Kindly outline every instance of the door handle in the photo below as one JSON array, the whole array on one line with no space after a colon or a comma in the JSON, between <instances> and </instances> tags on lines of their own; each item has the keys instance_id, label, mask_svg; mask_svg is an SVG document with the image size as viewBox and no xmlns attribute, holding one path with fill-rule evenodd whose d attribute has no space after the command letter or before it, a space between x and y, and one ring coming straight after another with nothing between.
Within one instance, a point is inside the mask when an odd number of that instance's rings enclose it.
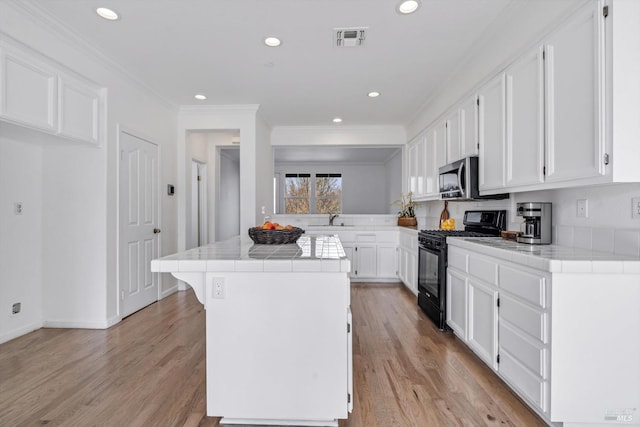
<instances>
[{"instance_id":1,"label":"door handle","mask_svg":"<svg viewBox=\"0 0 640 427\"><path fill-rule=\"evenodd\" d=\"M154 234L157 234L161 232L161 229L158 228L154 228L153 231Z\"/></svg>"}]
</instances>

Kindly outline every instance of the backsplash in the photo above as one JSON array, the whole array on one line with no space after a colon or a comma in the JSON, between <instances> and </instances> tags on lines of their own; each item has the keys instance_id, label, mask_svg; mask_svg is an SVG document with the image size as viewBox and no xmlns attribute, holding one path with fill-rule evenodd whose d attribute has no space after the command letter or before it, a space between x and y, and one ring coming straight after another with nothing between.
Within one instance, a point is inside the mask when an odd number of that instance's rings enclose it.
<instances>
[{"instance_id":1,"label":"backsplash","mask_svg":"<svg viewBox=\"0 0 640 427\"><path fill-rule=\"evenodd\" d=\"M640 257L640 220L631 218L631 197L640 197L640 185L636 184L607 185L528 192L511 194L511 198L507 200L463 202L449 202L448 209L450 216L455 219L457 229L464 228L462 221L465 210L486 209L507 209L507 229L519 231L522 222L516 214L516 204L520 202L551 202L553 206L553 232L552 243L561 246L576 247ZM432 201L417 204L416 213L419 229L433 229L438 227L440 214L444 206L444 201ZM577 218L576 202L581 199L587 200L588 214L586 218Z\"/></svg>"},{"instance_id":2,"label":"backsplash","mask_svg":"<svg viewBox=\"0 0 640 427\"><path fill-rule=\"evenodd\" d=\"M333 221L333 225L364 226L392 226L397 225L397 216L394 214L340 214ZM289 214L269 215L269 220L277 222L282 225L291 225L302 228L306 228L309 224L316 225L329 225L329 214Z\"/></svg>"}]
</instances>

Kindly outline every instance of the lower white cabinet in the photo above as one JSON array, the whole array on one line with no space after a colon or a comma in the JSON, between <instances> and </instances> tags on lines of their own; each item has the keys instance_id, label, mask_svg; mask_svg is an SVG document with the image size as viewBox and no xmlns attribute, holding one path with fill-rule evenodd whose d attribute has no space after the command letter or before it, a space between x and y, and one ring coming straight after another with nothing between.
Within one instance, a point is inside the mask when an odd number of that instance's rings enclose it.
<instances>
[{"instance_id":1,"label":"lower white cabinet","mask_svg":"<svg viewBox=\"0 0 640 427\"><path fill-rule=\"evenodd\" d=\"M629 339L640 331L640 261L613 254L607 259L599 260L603 253L585 254L585 250L577 250L575 255L569 247L557 252L567 259L546 259L531 252L523 253L515 242L512 249L496 249L493 240L484 245L459 239L448 239L449 261L447 272L447 322L457 335L526 403L547 422L575 426L619 424L621 420L630 425L640 417L640 341Z\"/></svg>"},{"instance_id":2,"label":"lower white cabinet","mask_svg":"<svg viewBox=\"0 0 640 427\"><path fill-rule=\"evenodd\" d=\"M417 232L401 230L399 234L398 257L398 278L404 283L407 288L417 295L418 291L417 277L418 271L418 237Z\"/></svg>"},{"instance_id":3,"label":"lower white cabinet","mask_svg":"<svg viewBox=\"0 0 640 427\"><path fill-rule=\"evenodd\" d=\"M468 320L467 343L484 362L495 369L497 368L498 334L498 290L477 280L468 279L468 294L467 298L468 312Z\"/></svg>"},{"instance_id":4,"label":"lower white cabinet","mask_svg":"<svg viewBox=\"0 0 640 427\"><path fill-rule=\"evenodd\" d=\"M349 227L343 232L342 228L336 231L334 226L325 230L320 228L307 230L307 234L338 234L346 255L351 262L350 280L355 281L390 282L398 282L398 230L359 230L355 227Z\"/></svg>"}]
</instances>

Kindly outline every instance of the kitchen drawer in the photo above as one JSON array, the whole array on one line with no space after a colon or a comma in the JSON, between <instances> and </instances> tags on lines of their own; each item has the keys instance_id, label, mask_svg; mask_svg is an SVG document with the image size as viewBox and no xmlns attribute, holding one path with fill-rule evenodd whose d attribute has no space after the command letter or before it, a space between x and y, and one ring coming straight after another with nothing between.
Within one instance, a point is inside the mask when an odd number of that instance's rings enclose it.
<instances>
[{"instance_id":1,"label":"kitchen drawer","mask_svg":"<svg viewBox=\"0 0 640 427\"><path fill-rule=\"evenodd\" d=\"M546 313L542 312L523 303L505 294L500 294L499 316L501 320L505 320L516 326L533 337L546 344L547 343L546 322Z\"/></svg>"},{"instance_id":2,"label":"kitchen drawer","mask_svg":"<svg viewBox=\"0 0 640 427\"><path fill-rule=\"evenodd\" d=\"M522 365L507 352L500 354L500 362L498 366L498 371L516 390L520 394L528 400L539 409L542 413L548 413L548 393L549 383L541 378L535 375Z\"/></svg>"},{"instance_id":3,"label":"kitchen drawer","mask_svg":"<svg viewBox=\"0 0 640 427\"><path fill-rule=\"evenodd\" d=\"M456 247L452 246L448 246L448 266L452 267L464 272L468 272L468 260L469 256L468 253Z\"/></svg>"},{"instance_id":4,"label":"kitchen drawer","mask_svg":"<svg viewBox=\"0 0 640 427\"><path fill-rule=\"evenodd\" d=\"M377 243L392 243L397 245L398 241L398 231L378 231L376 234L376 239Z\"/></svg>"},{"instance_id":5,"label":"kitchen drawer","mask_svg":"<svg viewBox=\"0 0 640 427\"><path fill-rule=\"evenodd\" d=\"M375 243L376 241L376 234L357 234L356 237L356 242L361 243Z\"/></svg>"},{"instance_id":6,"label":"kitchen drawer","mask_svg":"<svg viewBox=\"0 0 640 427\"><path fill-rule=\"evenodd\" d=\"M499 287L504 290L512 294L520 297L540 307L545 308L545 278L538 275L504 266L500 264L499 269Z\"/></svg>"},{"instance_id":7,"label":"kitchen drawer","mask_svg":"<svg viewBox=\"0 0 640 427\"><path fill-rule=\"evenodd\" d=\"M502 354L506 351L523 365L528 368L534 373L544 379L548 379L548 374L547 370L548 362L548 351L543 344L534 341L512 327L505 322L501 322L499 328L499 353Z\"/></svg>"},{"instance_id":8,"label":"kitchen drawer","mask_svg":"<svg viewBox=\"0 0 640 427\"><path fill-rule=\"evenodd\" d=\"M490 284L497 285L498 271L498 264L487 258L477 256L471 253L469 256L468 273Z\"/></svg>"},{"instance_id":9,"label":"kitchen drawer","mask_svg":"<svg viewBox=\"0 0 640 427\"><path fill-rule=\"evenodd\" d=\"M337 232L337 233L342 243L351 242L355 242L356 240L356 232L342 231Z\"/></svg>"}]
</instances>

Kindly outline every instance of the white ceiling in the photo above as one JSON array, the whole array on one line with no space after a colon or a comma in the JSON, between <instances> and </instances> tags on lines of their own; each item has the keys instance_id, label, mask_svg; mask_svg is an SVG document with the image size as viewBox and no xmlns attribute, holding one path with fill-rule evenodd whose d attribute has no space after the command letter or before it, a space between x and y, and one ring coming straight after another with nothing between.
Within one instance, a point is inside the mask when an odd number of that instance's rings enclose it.
<instances>
[{"instance_id":1,"label":"white ceiling","mask_svg":"<svg viewBox=\"0 0 640 427\"><path fill-rule=\"evenodd\" d=\"M406 125L462 60L473 50L474 44L507 6L517 0L422 0L422 7L412 15L401 15L395 11L396 0L48 0L22 0L26 4L59 22L123 67L171 103L176 105L205 104L260 104L260 115L272 126L305 125L330 125L333 117L342 116L344 125ZM361 48L339 48L332 46L333 28L368 27L366 41ZM121 20L110 22L98 17L94 10L100 6L110 7L120 14ZM279 48L268 48L263 43L264 36L277 35L283 42ZM380 98L370 99L365 95L372 90L382 92ZM192 98L197 93L207 94L208 99L203 102Z\"/></svg>"}]
</instances>

